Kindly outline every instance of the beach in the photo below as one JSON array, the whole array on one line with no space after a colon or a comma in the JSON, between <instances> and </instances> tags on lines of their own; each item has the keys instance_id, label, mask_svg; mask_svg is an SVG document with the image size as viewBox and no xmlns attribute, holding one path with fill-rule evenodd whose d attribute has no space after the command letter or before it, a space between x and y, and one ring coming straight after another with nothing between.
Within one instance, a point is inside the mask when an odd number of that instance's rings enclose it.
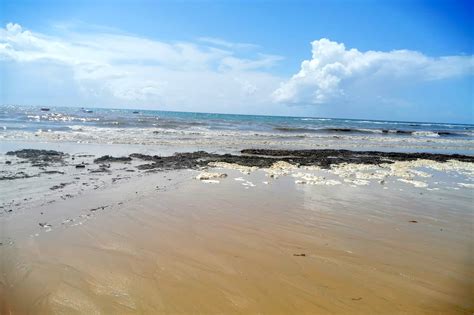
<instances>
[{"instance_id":1,"label":"beach","mask_svg":"<svg viewBox=\"0 0 474 315\"><path fill-rule=\"evenodd\" d=\"M0 0L0 231L0 315L460 315L474 315L474 1L426 0L395 1L187 0L54 1Z\"/></svg>"},{"instance_id":2,"label":"beach","mask_svg":"<svg viewBox=\"0 0 474 315\"><path fill-rule=\"evenodd\" d=\"M470 126L445 127L468 135L444 136L437 125L437 137L394 132L363 134L347 131L324 131L315 138L315 133L279 134L240 127L236 130L211 128L178 130L174 126L164 131L154 126L111 127L72 124L70 119L59 121L38 121L50 126L39 131L35 121L4 122L0 160L0 271L0 309L2 314L397 314L469 314L473 312L474 268L472 227L473 215L474 161ZM90 115L89 119L103 119Z\"/></svg>"}]
</instances>

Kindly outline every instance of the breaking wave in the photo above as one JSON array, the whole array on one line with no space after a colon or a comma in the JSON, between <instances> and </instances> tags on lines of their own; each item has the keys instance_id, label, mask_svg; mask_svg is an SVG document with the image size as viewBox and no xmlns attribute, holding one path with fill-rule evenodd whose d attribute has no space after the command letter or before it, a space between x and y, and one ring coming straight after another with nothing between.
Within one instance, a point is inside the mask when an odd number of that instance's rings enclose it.
<instances>
[{"instance_id":1,"label":"breaking wave","mask_svg":"<svg viewBox=\"0 0 474 315\"><path fill-rule=\"evenodd\" d=\"M363 134L376 134L407 135L421 137L458 137L473 136L472 132L462 132L440 131L419 131L396 129L380 129L358 128L317 128L295 127L274 127L273 130L285 133L320 133Z\"/></svg>"}]
</instances>

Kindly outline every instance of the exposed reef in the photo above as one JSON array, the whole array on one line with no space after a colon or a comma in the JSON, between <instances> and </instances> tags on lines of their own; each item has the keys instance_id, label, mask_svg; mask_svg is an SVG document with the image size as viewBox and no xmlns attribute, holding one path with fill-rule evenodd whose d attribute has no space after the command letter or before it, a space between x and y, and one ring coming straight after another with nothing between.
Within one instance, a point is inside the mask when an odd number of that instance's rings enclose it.
<instances>
[{"instance_id":1,"label":"exposed reef","mask_svg":"<svg viewBox=\"0 0 474 315\"><path fill-rule=\"evenodd\" d=\"M10 151L5 154L8 156L15 156L19 158L25 159L27 160L36 166L46 166L50 163L63 163L64 158L69 155L62 152L51 150L22 149L17 151Z\"/></svg>"},{"instance_id":2,"label":"exposed reef","mask_svg":"<svg viewBox=\"0 0 474 315\"><path fill-rule=\"evenodd\" d=\"M243 166L265 168L271 167L277 161L283 161L294 165L305 166L316 166L327 169L334 165L345 163L378 165L385 163L393 163L397 161L412 161L420 159L429 160L439 162L445 162L449 160L455 160L463 162L474 162L474 156L454 154L406 153L371 151L329 150L277 150L255 149L246 149L241 151L241 155L208 153L204 151L198 151L190 153L179 153L169 156L148 155L135 153L130 155L129 158L139 159L150 163L138 165L137 168L143 170L159 169L166 170L204 167L214 163L227 163L238 164ZM113 158L109 156L105 156L95 160L96 163L103 162L125 161L128 158Z\"/></svg>"}]
</instances>

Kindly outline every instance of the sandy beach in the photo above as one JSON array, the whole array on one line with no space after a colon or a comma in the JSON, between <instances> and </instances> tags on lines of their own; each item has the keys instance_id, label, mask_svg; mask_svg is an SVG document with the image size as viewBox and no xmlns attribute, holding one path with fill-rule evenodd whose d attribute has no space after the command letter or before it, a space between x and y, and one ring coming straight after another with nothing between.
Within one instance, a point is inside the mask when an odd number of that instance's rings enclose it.
<instances>
[{"instance_id":1,"label":"sandy beach","mask_svg":"<svg viewBox=\"0 0 474 315\"><path fill-rule=\"evenodd\" d=\"M96 0L0 0L0 315L471 315L474 309L474 1L435 0L345 0L341 1L243 0Z\"/></svg>"},{"instance_id":2,"label":"sandy beach","mask_svg":"<svg viewBox=\"0 0 474 315\"><path fill-rule=\"evenodd\" d=\"M123 155L101 157L95 148L89 147L89 153L66 152L37 155L2 154L2 174L10 173L28 178L1 180L2 198L0 262L2 272L0 278L1 311L6 314L363 314L470 314L474 309L472 299L473 285L472 196L473 164L467 156L439 161L415 158L393 163L349 163L338 161L325 166L320 156L309 165L297 153L279 152L268 164L261 152L248 152L250 159L230 156L225 157L240 163L217 162L201 163L210 156L189 159L199 164L165 170L165 166L176 165L153 155ZM364 159L360 153L340 153L339 157ZM384 152L378 159L390 161ZM299 161L290 164L288 158Z\"/></svg>"}]
</instances>

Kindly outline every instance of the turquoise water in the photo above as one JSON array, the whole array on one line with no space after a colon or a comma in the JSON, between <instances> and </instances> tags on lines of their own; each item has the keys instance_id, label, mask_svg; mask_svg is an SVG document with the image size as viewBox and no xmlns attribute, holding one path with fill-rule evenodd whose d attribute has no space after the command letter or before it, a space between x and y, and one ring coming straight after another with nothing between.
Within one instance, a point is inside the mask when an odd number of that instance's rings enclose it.
<instances>
[{"instance_id":1,"label":"turquoise water","mask_svg":"<svg viewBox=\"0 0 474 315\"><path fill-rule=\"evenodd\" d=\"M265 116L183 112L144 110L94 108L86 109L67 107L52 107L47 111L37 107L15 106L1 106L0 111L0 128L5 132L14 130L35 131L39 130L62 131L73 131L73 126L87 126L113 128L156 128L172 130L215 130L267 132L277 134L347 134L369 134L388 137L432 137L473 139L474 131L474 125L437 123L368 120L302 117Z\"/></svg>"}]
</instances>

